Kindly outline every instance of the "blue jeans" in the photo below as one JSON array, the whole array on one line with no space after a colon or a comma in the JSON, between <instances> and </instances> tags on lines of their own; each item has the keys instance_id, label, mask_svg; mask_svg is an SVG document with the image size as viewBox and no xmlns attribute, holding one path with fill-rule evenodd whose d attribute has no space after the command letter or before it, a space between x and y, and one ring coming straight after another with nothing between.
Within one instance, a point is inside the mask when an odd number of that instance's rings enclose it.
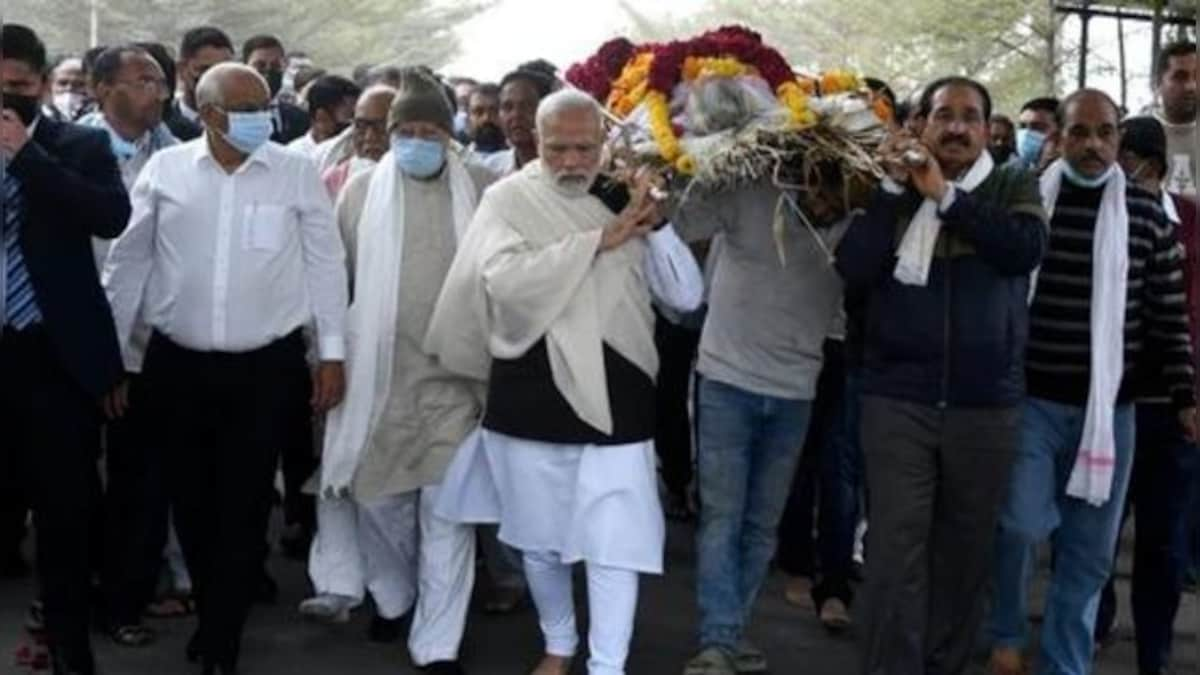
<instances>
[{"instance_id":1,"label":"blue jeans","mask_svg":"<svg viewBox=\"0 0 1200 675\"><path fill-rule=\"evenodd\" d=\"M1036 557L1036 545L1050 536L1056 559L1046 600L1045 619L1042 628L1040 671L1044 675L1086 675L1091 672L1094 627L1102 588L1111 570L1132 465L1135 429L1134 406L1118 405L1115 415L1116 462L1110 499L1098 508L1064 493L1077 453L1085 417L1085 409L1029 397L1024 404L1020 445L1011 475L1009 496L1001 510L995 549L994 581L990 631L994 647L1022 649L1027 641L1027 595Z\"/></svg>"},{"instance_id":2,"label":"blue jeans","mask_svg":"<svg viewBox=\"0 0 1200 675\"><path fill-rule=\"evenodd\" d=\"M760 395L701 377L698 392L698 462L701 511L697 538L698 558L698 601L700 613L699 644L733 650L739 641L775 549L777 527L783 511L807 429L811 402Z\"/></svg>"}]
</instances>

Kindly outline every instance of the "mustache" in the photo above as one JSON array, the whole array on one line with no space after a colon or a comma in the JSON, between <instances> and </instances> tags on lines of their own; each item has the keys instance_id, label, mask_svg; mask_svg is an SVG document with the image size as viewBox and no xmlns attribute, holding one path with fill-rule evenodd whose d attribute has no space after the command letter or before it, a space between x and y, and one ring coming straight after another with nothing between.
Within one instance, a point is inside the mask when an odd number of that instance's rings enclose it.
<instances>
[{"instance_id":1,"label":"mustache","mask_svg":"<svg viewBox=\"0 0 1200 675\"><path fill-rule=\"evenodd\" d=\"M1080 161L1095 160L1093 161L1104 163L1104 159L1098 152L1091 150L1087 150L1080 156Z\"/></svg>"},{"instance_id":2,"label":"mustache","mask_svg":"<svg viewBox=\"0 0 1200 675\"><path fill-rule=\"evenodd\" d=\"M970 146L970 139L966 136L958 134L945 134L939 138L939 145L960 144L966 146Z\"/></svg>"}]
</instances>

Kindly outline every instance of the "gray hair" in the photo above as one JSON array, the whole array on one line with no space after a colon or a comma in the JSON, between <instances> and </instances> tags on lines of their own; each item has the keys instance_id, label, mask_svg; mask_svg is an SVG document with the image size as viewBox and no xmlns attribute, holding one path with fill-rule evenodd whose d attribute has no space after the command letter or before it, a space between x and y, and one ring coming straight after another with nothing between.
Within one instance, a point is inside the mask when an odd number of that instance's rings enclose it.
<instances>
[{"instance_id":1,"label":"gray hair","mask_svg":"<svg viewBox=\"0 0 1200 675\"><path fill-rule=\"evenodd\" d=\"M603 130L603 118L599 104L589 95L577 89L569 88L564 88L543 98L538 106L536 114L536 127L539 138L543 136L545 129L551 119L563 113L570 111L590 111L596 119L598 134Z\"/></svg>"},{"instance_id":2,"label":"gray hair","mask_svg":"<svg viewBox=\"0 0 1200 675\"><path fill-rule=\"evenodd\" d=\"M214 65L206 71L197 84L195 92L196 103L198 108L202 108L207 105L221 107L225 106L224 83L227 77L235 73L242 73L250 75L257 79L266 93L270 91L265 79L254 69L243 64L231 62L227 62Z\"/></svg>"}]
</instances>

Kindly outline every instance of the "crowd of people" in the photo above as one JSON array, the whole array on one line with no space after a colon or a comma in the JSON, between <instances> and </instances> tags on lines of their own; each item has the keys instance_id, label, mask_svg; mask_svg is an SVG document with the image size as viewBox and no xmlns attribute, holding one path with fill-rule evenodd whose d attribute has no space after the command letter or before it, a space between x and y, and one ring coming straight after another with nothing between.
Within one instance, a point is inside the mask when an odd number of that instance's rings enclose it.
<instances>
[{"instance_id":1,"label":"crowd of people","mask_svg":"<svg viewBox=\"0 0 1200 675\"><path fill-rule=\"evenodd\" d=\"M684 675L766 672L768 656L745 638L759 592L774 564L787 575L786 600L814 611L829 631L857 631L864 675L962 674L982 644L993 675L1087 675L1115 617L1114 561L1123 522L1137 513L1132 599L1140 675L1168 672L1175 615L1193 557L1199 468L1194 340L1200 335L1200 241L1196 209L1198 65L1195 43L1164 46L1154 69L1156 105L1132 116L1099 89L1029 100L1014 119L998 113L984 84L959 76L940 78L899 102L884 83L871 82L895 113L878 157L887 174L861 210L819 192L799 196L814 232L788 212L778 236L778 186L769 180L719 193L681 196L649 169L608 171L604 114L593 98L562 83L548 62L523 63L496 84L444 77L423 66L362 65L349 78L327 73L268 34L235 43L215 26L188 30L176 52L156 42L105 46L52 62L34 29L6 23L0 31L0 143L4 253L0 426L0 572L21 575L27 515L32 514L38 585L29 624L44 634L53 673L98 673L90 642L94 625L120 647L146 647L157 637L143 617L197 616L186 657L205 673L236 673L251 606L278 593L264 566L272 508L283 507L282 553L306 562L314 591L297 612L320 622L343 623L371 597L370 640L395 642L408 622L411 662L424 673L465 673L459 654L478 571L485 610L509 613L531 598L544 639L544 654L530 656L533 675L565 675L578 655L592 675L624 674L637 611L639 576L662 574L666 520L696 521L696 648ZM1037 654L1030 653L1028 593L1041 544L1050 543L1052 564ZM572 568L582 562L590 617L585 657L576 625Z\"/></svg>"}]
</instances>

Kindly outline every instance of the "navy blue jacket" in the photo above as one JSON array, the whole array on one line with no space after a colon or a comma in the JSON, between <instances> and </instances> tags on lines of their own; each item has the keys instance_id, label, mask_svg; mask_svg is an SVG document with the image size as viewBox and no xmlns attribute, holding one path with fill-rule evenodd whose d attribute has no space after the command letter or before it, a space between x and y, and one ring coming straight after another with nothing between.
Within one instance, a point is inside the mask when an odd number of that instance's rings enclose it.
<instances>
[{"instance_id":1,"label":"navy blue jacket","mask_svg":"<svg viewBox=\"0 0 1200 675\"><path fill-rule=\"evenodd\" d=\"M109 391L124 373L111 311L98 277L91 237L114 238L124 230L130 217L130 203L106 132L40 117L33 137L11 161L7 170L20 181L24 207L19 239L37 303L43 316L43 326L65 371L88 393L97 398Z\"/></svg>"},{"instance_id":2,"label":"navy blue jacket","mask_svg":"<svg viewBox=\"0 0 1200 675\"><path fill-rule=\"evenodd\" d=\"M926 287L902 284L893 277L899 241L922 198L912 190L898 196L879 188L865 212L854 219L837 252L837 267L851 291L864 293L867 305L864 343L863 382L864 393L938 406L991 407L1014 405L1024 397L1024 355L1027 338L1029 274L1040 263L1048 238L1035 178L1022 170L999 167L972 194L959 190L951 207L941 215L943 225Z\"/></svg>"}]
</instances>

